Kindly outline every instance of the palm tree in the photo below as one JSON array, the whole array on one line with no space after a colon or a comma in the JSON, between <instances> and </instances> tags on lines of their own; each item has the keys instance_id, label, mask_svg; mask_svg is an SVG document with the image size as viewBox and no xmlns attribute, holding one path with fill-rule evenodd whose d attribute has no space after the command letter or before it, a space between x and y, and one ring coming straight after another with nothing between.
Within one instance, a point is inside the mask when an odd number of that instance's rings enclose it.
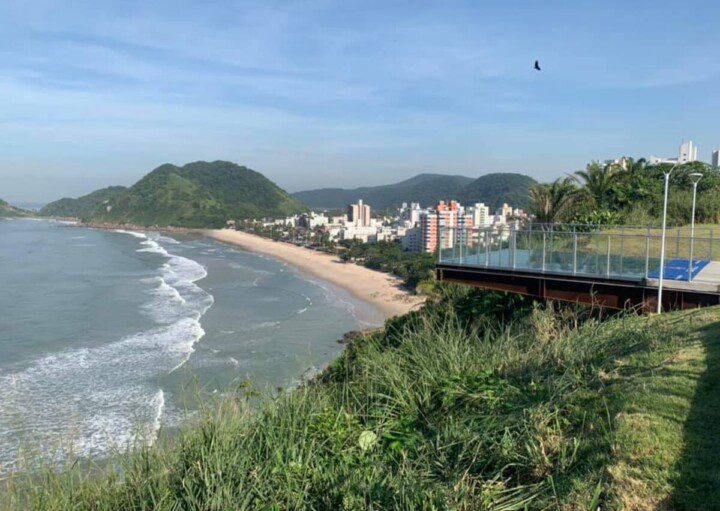
<instances>
[{"instance_id":1,"label":"palm tree","mask_svg":"<svg viewBox=\"0 0 720 511\"><path fill-rule=\"evenodd\" d=\"M559 178L548 184L537 184L531 188L531 197L533 201L532 209L535 216L535 220L539 223L552 223L560 221L569 210L574 203L577 197L577 189L571 176L564 178Z\"/></svg>"},{"instance_id":2,"label":"palm tree","mask_svg":"<svg viewBox=\"0 0 720 511\"><path fill-rule=\"evenodd\" d=\"M610 204L612 187L617 176L622 170L621 166L614 164L610 164L603 166L597 162L592 162L587 167L585 171L576 171L572 178L582 185L583 193L587 195L597 206L604 209Z\"/></svg>"},{"instance_id":3,"label":"palm tree","mask_svg":"<svg viewBox=\"0 0 720 511\"><path fill-rule=\"evenodd\" d=\"M624 157L625 163L623 170L631 173L641 172L645 170L647 165L647 161L644 157L637 160L633 158L629 157Z\"/></svg>"}]
</instances>

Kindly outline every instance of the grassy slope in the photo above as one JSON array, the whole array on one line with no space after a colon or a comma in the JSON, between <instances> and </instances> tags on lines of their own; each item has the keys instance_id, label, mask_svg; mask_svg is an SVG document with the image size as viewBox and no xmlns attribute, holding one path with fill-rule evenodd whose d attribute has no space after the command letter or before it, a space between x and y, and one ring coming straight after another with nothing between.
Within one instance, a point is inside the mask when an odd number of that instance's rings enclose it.
<instances>
[{"instance_id":1,"label":"grassy slope","mask_svg":"<svg viewBox=\"0 0 720 511\"><path fill-rule=\"evenodd\" d=\"M621 411L616 420L616 455L609 469L612 479L613 492L626 509L652 509L663 503L673 509L699 510L720 508L720 444L720 328L718 308L682 313L673 313L663 318L664 327L671 335L663 349L636 354L627 358L607 377L610 388L617 387L613 394Z\"/></svg>"},{"instance_id":2,"label":"grassy slope","mask_svg":"<svg viewBox=\"0 0 720 511\"><path fill-rule=\"evenodd\" d=\"M123 459L124 482L116 476L86 478L77 469L52 477L26 491L10 491L15 507L54 509L520 509L587 509L600 504L603 509L651 509L661 502L679 509L710 509L720 498L718 460L720 430L718 389L720 344L720 312L717 308L653 317L631 317L599 323L591 321L578 325L576 317L537 309L502 332L479 323L467 327L464 318L475 316L476 306L460 299L450 307L431 305L421 316L393 321L384 333L369 336L346 351L322 382L269 401L261 414L250 416L243 393L213 409L175 440Z\"/></svg>"}]
</instances>

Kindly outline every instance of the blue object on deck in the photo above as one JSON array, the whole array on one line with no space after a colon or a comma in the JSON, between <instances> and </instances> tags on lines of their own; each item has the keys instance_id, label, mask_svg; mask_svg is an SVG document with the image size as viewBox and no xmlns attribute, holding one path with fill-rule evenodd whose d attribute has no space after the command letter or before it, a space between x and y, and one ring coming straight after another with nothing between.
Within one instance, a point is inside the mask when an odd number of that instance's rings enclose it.
<instances>
[{"instance_id":1,"label":"blue object on deck","mask_svg":"<svg viewBox=\"0 0 720 511\"><path fill-rule=\"evenodd\" d=\"M710 260L694 260L692 267L692 279L691 279L689 274L690 268L690 259L673 259L665 262L663 280L689 281L697 277L700 272L709 264ZM659 279L659 268L649 272L648 277L654 279Z\"/></svg>"}]
</instances>

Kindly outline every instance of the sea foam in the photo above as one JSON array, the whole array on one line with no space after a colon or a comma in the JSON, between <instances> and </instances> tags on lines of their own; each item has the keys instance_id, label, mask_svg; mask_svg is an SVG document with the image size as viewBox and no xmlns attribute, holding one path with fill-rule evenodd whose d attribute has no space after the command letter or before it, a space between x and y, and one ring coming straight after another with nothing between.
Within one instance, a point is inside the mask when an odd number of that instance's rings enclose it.
<instances>
[{"instance_id":1,"label":"sea foam","mask_svg":"<svg viewBox=\"0 0 720 511\"><path fill-rule=\"evenodd\" d=\"M41 452L28 453L29 457L39 456L49 461L65 459L68 455L104 457L117 449L154 441L161 427L167 406L164 392L155 382L158 376L176 371L187 362L194 350L194 345L205 335L200 319L214 302L213 296L194 283L207 275L205 268L196 261L170 253L158 242L177 244L175 240L157 235L117 230L141 240L139 252L156 254L164 259L158 269L159 275L142 281L148 285L149 300L143 305L143 311L156 323L155 327L100 346L67 350L37 359L20 370L0 375L0 439L12 431L13 442L0 442L0 471L13 469L20 456L20 446L40 446Z\"/></svg>"}]
</instances>

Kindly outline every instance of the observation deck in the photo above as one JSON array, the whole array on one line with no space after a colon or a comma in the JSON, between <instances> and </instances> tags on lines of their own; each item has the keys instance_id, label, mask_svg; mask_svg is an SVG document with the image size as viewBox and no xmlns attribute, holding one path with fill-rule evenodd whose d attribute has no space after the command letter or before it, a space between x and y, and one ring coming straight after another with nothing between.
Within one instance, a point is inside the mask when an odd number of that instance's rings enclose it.
<instances>
[{"instance_id":1,"label":"observation deck","mask_svg":"<svg viewBox=\"0 0 720 511\"><path fill-rule=\"evenodd\" d=\"M571 224L529 224L525 226L502 226L498 228L440 227L438 235L438 258L436 269L438 279L467 284L489 289L519 293L537 298L577 302L618 309L634 307L653 309L657 306L660 266L661 230L656 228L621 226L595 226ZM687 227L667 229L666 234L663 286L663 308L689 308L720 304L720 231L698 226L693 232Z\"/></svg>"}]
</instances>

